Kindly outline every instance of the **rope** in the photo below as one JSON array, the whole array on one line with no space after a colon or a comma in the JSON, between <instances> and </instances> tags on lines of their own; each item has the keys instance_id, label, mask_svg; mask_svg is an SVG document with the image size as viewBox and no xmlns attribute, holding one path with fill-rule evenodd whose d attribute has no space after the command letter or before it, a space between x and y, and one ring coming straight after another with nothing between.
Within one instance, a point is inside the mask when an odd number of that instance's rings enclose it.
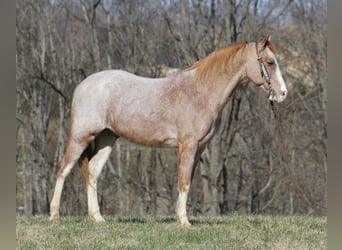
<instances>
[{"instance_id":1,"label":"rope","mask_svg":"<svg viewBox=\"0 0 342 250\"><path fill-rule=\"evenodd\" d=\"M274 118L276 122L277 129L280 140L280 148L282 160L284 163L286 167L291 182L302 198L311 208L317 212L317 207L322 208L320 209L325 209L326 207L321 205L315 201L309 198L309 196L302 185L300 183L297 178L294 174L290 166L289 160L288 159L285 154L286 150L285 146L284 139L283 131L281 126L277 107L275 102L271 101L270 102L271 108L273 112ZM316 206L311 206L314 204Z\"/></svg>"}]
</instances>

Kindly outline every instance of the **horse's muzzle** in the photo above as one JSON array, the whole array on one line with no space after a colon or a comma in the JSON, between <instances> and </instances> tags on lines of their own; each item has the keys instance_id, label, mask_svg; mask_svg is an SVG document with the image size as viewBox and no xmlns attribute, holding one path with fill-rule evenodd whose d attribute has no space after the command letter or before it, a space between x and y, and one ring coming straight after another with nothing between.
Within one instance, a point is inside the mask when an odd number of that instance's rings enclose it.
<instances>
[{"instance_id":1,"label":"horse's muzzle","mask_svg":"<svg viewBox=\"0 0 342 250\"><path fill-rule=\"evenodd\" d=\"M287 95L287 91L281 91L280 95L277 94L275 90L271 88L269 92L269 100L271 101L275 101L279 103L283 102L286 99Z\"/></svg>"}]
</instances>

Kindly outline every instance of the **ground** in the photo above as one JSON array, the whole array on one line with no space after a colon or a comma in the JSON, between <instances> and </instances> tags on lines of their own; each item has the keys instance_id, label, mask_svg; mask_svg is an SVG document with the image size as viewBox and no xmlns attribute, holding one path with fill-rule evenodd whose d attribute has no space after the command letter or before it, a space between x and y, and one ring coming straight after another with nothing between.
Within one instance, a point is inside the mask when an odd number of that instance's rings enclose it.
<instances>
[{"instance_id":1,"label":"ground","mask_svg":"<svg viewBox=\"0 0 342 250\"><path fill-rule=\"evenodd\" d=\"M327 217L287 216L272 216L231 214L223 217L190 217L190 222L194 225L189 229L182 229L177 223L175 218L166 216L120 217L105 217L106 223L97 224L85 217L62 217L60 223L53 223L49 221L47 216L39 216L31 217L17 216L16 225L16 249L23 249L153 249L275 249L327 249Z\"/></svg>"}]
</instances>

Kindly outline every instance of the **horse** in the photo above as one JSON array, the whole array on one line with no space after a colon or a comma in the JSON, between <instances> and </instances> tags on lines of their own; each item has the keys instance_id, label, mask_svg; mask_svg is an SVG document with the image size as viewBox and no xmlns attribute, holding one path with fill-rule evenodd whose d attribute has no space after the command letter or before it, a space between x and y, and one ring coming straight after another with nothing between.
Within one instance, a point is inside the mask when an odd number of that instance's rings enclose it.
<instances>
[{"instance_id":1,"label":"horse","mask_svg":"<svg viewBox=\"0 0 342 250\"><path fill-rule=\"evenodd\" d=\"M194 169L205 146L213 136L220 123L222 110L229 100L237 86L245 79L260 87L267 93L270 101L279 103L285 100L288 92L274 53L275 49L269 34L256 42L238 42L218 49L191 65L182 69L175 73L163 78L148 78L135 75L122 70L108 70L95 73L87 77L75 88L71 106L71 122L68 141L65 153L59 163L54 193L50 206L50 220L59 221L59 212L60 200L64 182L76 162L81 162L86 182L88 209L89 216L98 223L104 221L99 208L97 197L97 180L111 152L114 143L120 136L131 142L147 146L168 147L178 147L177 169L178 179L178 197L176 205L176 212L177 220L183 228L191 226L188 220L186 209L186 203Z\"/></svg>"}]
</instances>

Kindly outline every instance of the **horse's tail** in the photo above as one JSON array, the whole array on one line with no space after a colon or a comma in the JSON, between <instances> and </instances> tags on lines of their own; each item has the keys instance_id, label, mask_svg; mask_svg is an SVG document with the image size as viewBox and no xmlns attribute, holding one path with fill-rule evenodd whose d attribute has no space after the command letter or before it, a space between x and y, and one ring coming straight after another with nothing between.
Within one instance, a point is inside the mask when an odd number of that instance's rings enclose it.
<instances>
[{"instance_id":1,"label":"horse's tail","mask_svg":"<svg viewBox=\"0 0 342 250\"><path fill-rule=\"evenodd\" d=\"M91 158L93 155L93 147L92 143L90 143L85 150L84 150L79 159L79 165L81 169L82 176L86 184L88 184L89 180L89 162Z\"/></svg>"}]
</instances>

